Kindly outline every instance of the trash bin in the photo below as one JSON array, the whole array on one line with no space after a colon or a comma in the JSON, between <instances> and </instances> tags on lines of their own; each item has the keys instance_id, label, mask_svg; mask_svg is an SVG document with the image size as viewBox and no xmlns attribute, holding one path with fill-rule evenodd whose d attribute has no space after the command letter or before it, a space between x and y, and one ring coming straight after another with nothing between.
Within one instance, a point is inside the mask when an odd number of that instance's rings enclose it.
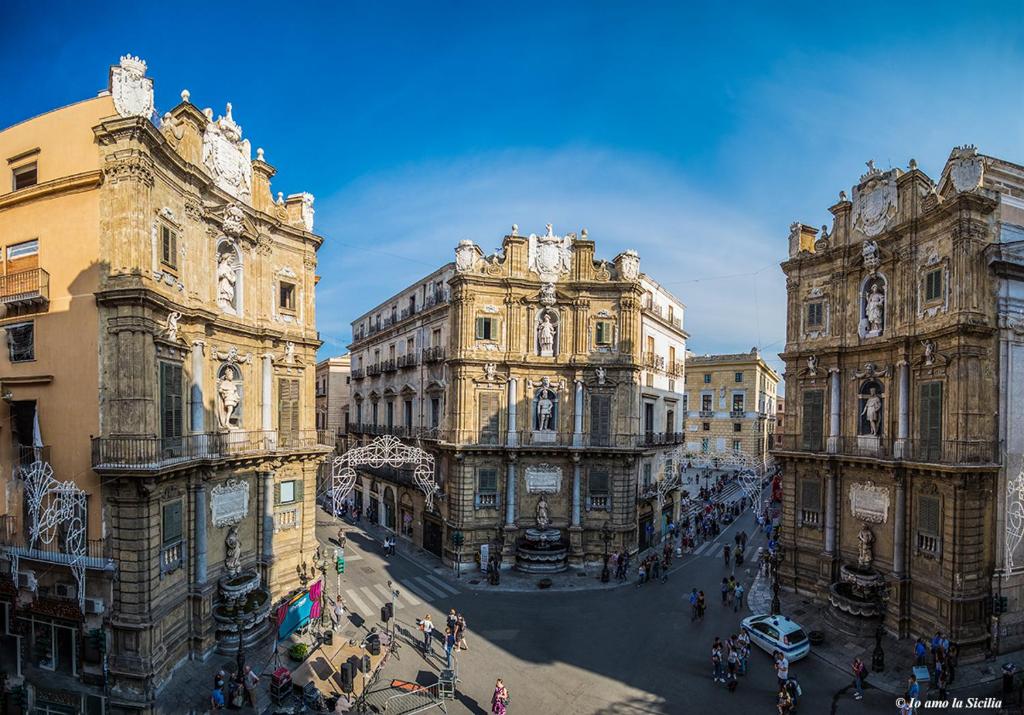
<instances>
[{"instance_id":1,"label":"trash bin","mask_svg":"<svg viewBox=\"0 0 1024 715\"><path fill-rule=\"evenodd\" d=\"M1014 675L1017 671L1016 663L1008 662L1003 664L1002 669L1002 692L1005 697L1013 693L1014 689Z\"/></svg>"}]
</instances>

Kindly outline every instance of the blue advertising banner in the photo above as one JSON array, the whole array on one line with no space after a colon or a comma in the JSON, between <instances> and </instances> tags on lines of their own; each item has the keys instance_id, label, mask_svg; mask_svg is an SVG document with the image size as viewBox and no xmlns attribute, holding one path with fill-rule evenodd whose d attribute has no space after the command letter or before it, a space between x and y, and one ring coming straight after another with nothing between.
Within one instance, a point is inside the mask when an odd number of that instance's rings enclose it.
<instances>
[{"instance_id":1,"label":"blue advertising banner","mask_svg":"<svg viewBox=\"0 0 1024 715\"><path fill-rule=\"evenodd\" d=\"M283 639L309 622L313 603L308 591L303 591L295 596L286 604L279 608L278 640Z\"/></svg>"}]
</instances>

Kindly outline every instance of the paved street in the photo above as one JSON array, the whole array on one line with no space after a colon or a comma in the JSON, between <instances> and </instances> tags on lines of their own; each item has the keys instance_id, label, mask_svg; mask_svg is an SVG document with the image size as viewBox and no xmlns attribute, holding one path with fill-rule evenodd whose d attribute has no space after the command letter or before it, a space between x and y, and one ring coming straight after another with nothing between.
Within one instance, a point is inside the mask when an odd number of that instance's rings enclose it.
<instances>
[{"instance_id":1,"label":"paved street","mask_svg":"<svg viewBox=\"0 0 1024 715\"><path fill-rule=\"evenodd\" d=\"M727 573L720 555L722 544L732 539L737 529L756 532L752 516L745 514L714 541L675 563L667 584L649 583L638 589L633 583L615 589L550 592L509 592L468 589L447 571L402 555L383 559L379 543L359 527L349 526L346 572L341 580L342 593L349 607L366 619L360 628L357 617L348 627L348 634L377 624L390 579L400 591L396 613L398 628L415 638L415 619L427 613L443 628L444 614L452 607L465 614L469 626L468 649L459 656L460 696L450 713L489 713L489 700L495 678L503 677L512 695L510 712L584 714L708 712L774 712L775 678L769 655L755 648L748 672L734 694L711 682L709 653L712 637L734 634L747 610L735 613L720 606L719 583ZM792 671L804 688L801 713L895 712L891 696L869 690L864 700L856 703L845 690L850 679L811 656L795 664ZM400 660L389 662L385 677L428 682L444 663L440 646L435 644L435 655L427 661L413 648L403 647ZM692 586L706 591L709 607L705 622L691 623L686 596ZM326 544L337 532L336 522L321 511L318 533ZM748 591L754 574L746 565L737 573ZM752 555L763 537L754 538L747 549ZM579 627L578 615L587 614L588 627Z\"/></svg>"}]
</instances>

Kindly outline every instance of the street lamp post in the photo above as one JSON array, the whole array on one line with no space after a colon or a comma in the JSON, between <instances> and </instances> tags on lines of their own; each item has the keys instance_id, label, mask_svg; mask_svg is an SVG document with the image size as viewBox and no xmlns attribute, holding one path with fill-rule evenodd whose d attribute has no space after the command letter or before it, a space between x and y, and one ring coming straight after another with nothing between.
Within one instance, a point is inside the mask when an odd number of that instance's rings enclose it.
<instances>
[{"instance_id":1,"label":"street lamp post","mask_svg":"<svg viewBox=\"0 0 1024 715\"><path fill-rule=\"evenodd\" d=\"M601 575L601 582L606 583L610 580L609 561L610 556L609 551L609 545L613 537L611 530L607 521L603 525L601 531L601 537L604 543L604 557L603 567Z\"/></svg>"},{"instance_id":2,"label":"street lamp post","mask_svg":"<svg viewBox=\"0 0 1024 715\"><path fill-rule=\"evenodd\" d=\"M781 604L779 595L780 591L779 574L778 575L779 566L783 560L783 555L781 547L777 547L775 551L769 556L769 565L772 578L772 582L771 586L773 595L771 605L771 611L772 615L780 614L781 610Z\"/></svg>"},{"instance_id":3,"label":"street lamp post","mask_svg":"<svg viewBox=\"0 0 1024 715\"><path fill-rule=\"evenodd\" d=\"M242 611L237 609L240 607L236 605L235 624L237 629L238 639L238 647L236 657L237 672L236 677L239 685L243 685L244 681L244 670L245 664L243 631L246 624L246 620Z\"/></svg>"}]
</instances>

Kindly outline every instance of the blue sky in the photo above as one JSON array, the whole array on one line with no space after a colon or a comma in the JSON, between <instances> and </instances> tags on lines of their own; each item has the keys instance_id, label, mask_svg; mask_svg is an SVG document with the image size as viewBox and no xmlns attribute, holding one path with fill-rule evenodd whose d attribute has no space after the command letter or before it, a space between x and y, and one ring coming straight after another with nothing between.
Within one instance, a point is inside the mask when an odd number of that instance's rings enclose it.
<instances>
[{"instance_id":1,"label":"blue sky","mask_svg":"<svg viewBox=\"0 0 1024 715\"><path fill-rule=\"evenodd\" d=\"M559 233L587 227L603 258L633 247L641 253L642 267L687 303L686 325L696 352L742 351L759 344L772 356L783 348L785 293L779 262L785 258L787 227L794 219L818 226L830 219L826 208L859 177L868 158L885 168L916 160L935 178L953 145L975 142L983 152L1024 163L1024 6L1021 2L832 4L765 3L437 2L299 4L140 3L115 11L79 4L9 2L0 5L1 126L91 95L105 86L107 67L128 51L148 60L160 112L177 103L181 88L189 88L193 103L220 112L229 100L247 136L279 170L273 190L316 194L317 230L328 238L319 258L318 321L326 355L345 351L352 318L452 257L455 243L468 237L490 251L512 223L538 233L550 221Z\"/></svg>"}]
</instances>

